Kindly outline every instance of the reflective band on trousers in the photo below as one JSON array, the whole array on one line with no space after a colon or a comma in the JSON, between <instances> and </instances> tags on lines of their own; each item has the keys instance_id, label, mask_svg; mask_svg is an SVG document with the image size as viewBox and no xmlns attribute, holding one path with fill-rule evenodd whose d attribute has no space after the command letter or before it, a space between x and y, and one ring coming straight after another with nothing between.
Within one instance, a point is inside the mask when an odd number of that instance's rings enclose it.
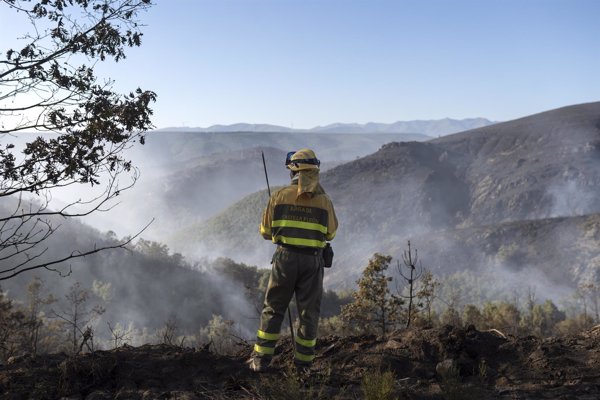
<instances>
[{"instance_id":1,"label":"reflective band on trousers","mask_svg":"<svg viewBox=\"0 0 600 400\"><path fill-rule=\"evenodd\" d=\"M270 347L261 346L257 344L255 344L254 347L254 351L257 353L267 355L273 355L275 349Z\"/></svg>"},{"instance_id":2,"label":"reflective band on trousers","mask_svg":"<svg viewBox=\"0 0 600 400\"><path fill-rule=\"evenodd\" d=\"M280 335L278 334L265 332L260 330L258 330L257 335L258 338L267 340L272 341L277 341Z\"/></svg>"},{"instance_id":3,"label":"reflective band on trousers","mask_svg":"<svg viewBox=\"0 0 600 400\"><path fill-rule=\"evenodd\" d=\"M306 347L310 348L315 346L317 341L316 338L311 340L305 339L303 339L296 335L295 339L296 343L297 343L305 347Z\"/></svg>"},{"instance_id":4,"label":"reflective band on trousers","mask_svg":"<svg viewBox=\"0 0 600 400\"><path fill-rule=\"evenodd\" d=\"M300 361L307 362L311 362L314 360L315 356L316 355L307 355L300 353L297 350L295 353L295 358Z\"/></svg>"}]
</instances>

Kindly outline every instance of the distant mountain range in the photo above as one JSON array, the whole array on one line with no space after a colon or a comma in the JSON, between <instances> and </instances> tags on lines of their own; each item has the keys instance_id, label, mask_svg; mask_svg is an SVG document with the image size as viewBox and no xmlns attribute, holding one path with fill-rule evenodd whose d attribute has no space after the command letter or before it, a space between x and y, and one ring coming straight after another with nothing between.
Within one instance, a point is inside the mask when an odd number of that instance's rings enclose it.
<instances>
[{"instance_id":1,"label":"distant mountain range","mask_svg":"<svg viewBox=\"0 0 600 400\"><path fill-rule=\"evenodd\" d=\"M363 133L418 133L430 136L440 136L491 125L496 122L483 118L454 119L448 118L436 120L424 120L398 121L390 124L369 122L365 124L351 123L335 123L324 126L319 126L309 129L299 129L267 124L256 124L240 123L228 125L215 125L205 128L176 127L160 129L156 131L187 132L280 132L304 132L356 134Z\"/></svg>"}]
</instances>

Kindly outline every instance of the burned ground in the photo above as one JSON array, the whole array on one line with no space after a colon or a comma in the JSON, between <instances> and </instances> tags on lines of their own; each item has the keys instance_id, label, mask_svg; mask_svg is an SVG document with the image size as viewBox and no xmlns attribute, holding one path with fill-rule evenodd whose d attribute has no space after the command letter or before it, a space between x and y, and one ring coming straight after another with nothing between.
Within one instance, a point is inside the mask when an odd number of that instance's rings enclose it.
<instances>
[{"instance_id":1,"label":"burned ground","mask_svg":"<svg viewBox=\"0 0 600 400\"><path fill-rule=\"evenodd\" d=\"M411 399L600 399L600 326L575 336L547 338L503 336L500 332L482 332L473 328L459 329L448 327L399 331L384 338L375 336L323 337L318 344L317 357L310 375L298 375L292 367L292 354L289 337L281 341L270 372L256 374L249 371L244 363L251 353L249 347L234 356L217 355L206 349L196 349L162 345L147 345L135 348L126 346L110 351L98 351L73 357L63 354L16 358L0 368L0 390L2 399L53 399L65 397L72 399L276 399L328 398L349 399L365 398L363 378L366 374L374 379L389 370L394 378L394 398Z\"/></svg>"}]
</instances>

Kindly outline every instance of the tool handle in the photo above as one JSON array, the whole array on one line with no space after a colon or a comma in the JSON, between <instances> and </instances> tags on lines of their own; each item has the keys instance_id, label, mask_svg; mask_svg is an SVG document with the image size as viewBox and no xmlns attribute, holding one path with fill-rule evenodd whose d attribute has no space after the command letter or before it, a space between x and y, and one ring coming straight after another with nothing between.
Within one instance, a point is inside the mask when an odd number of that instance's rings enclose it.
<instances>
[{"instance_id":1,"label":"tool handle","mask_svg":"<svg viewBox=\"0 0 600 400\"><path fill-rule=\"evenodd\" d=\"M265 158L264 153L264 151L261 151L263 166L266 179L269 196L270 198L271 196L271 192L269 182L268 175Z\"/></svg>"}]
</instances>

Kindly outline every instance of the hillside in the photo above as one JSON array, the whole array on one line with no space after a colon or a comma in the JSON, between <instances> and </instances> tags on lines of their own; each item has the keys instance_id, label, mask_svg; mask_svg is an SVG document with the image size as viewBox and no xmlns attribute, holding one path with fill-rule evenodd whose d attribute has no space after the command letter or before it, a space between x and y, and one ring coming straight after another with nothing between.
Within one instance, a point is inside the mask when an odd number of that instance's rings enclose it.
<instances>
[{"instance_id":1,"label":"hillside","mask_svg":"<svg viewBox=\"0 0 600 400\"><path fill-rule=\"evenodd\" d=\"M355 204L370 204L368 208L379 210L390 205L390 199L394 197L395 209L387 215L374 216L376 225L391 218L402 224L414 224L429 228L439 226L471 226L517 220L579 215L600 211L600 204L594 200L600 191L600 103L591 103L551 111L454 135L424 143L392 143L384 146L376 153L334 169L323 175L323 184L334 199L344 207L352 200Z\"/></svg>"},{"instance_id":2,"label":"hillside","mask_svg":"<svg viewBox=\"0 0 600 400\"><path fill-rule=\"evenodd\" d=\"M196 332L215 315L237 321L236 329L245 334L254 330L254 322L246 318L256 313L253 295L244 287L258 288L261 275L256 269L249 267L244 280L225 276L225 272L238 265L222 260L193 263L188 262L179 254L174 254L163 244L142 240L135 241L125 249L120 248L102 251L94 255L68 261L56 266L58 272L50 272L44 269L26 272L2 282L0 292L20 304L26 304L28 297L27 285L38 276L42 281L40 297L52 296L56 301L46 307L46 316L52 317L50 310L68 313L71 306L67 298L73 285L78 283L88 296L87 309L100 306L105 310L93 325L97 338L105 339L110 333L107 324L114 326L119 323L125 326L132 325L140 336L151 336L169 320L176 320L182 332ZM43 255L33 261L38 262L60 259L71 253L116 244L124 239L119 239L111 232L104 234L75 219L53 218L52 223L58 229L38 247L48 247ZM20 262L16 256L12 259L2 260L3 270ZM99 296L95 290L96 286L105 286L107 290Z\"/></svg>"},{"instance_id":3,"label":"hillside","mask_svg":"<svg viewBox=\"0 0 600 400\"><path fill-rule=\"evenodd\" d=\"M511 264L548 272L573 263L575 243L587 243L585 253L578 255L577 270L586 269L592 258L598 256L600 238L595 234L600 203L595 201L600 193L600 102L563 108L422 143L412 142L389 143L373 154L339 166L322 174L322 183L334 201L340 222L340 228L334 244L336 261L327 281L334 286L351 285L367 258L375 251L397 255L409 238L428 258L422 260L429 265L444 265L443 270L452 271L459 269ZM222 251L263 265L273 247L258 237L256 230L266 195L257 193L237 203L215 219L187 230L195 238L206 241L208 249L215 255ZM530 254L526 258L512 257L509 263L493 255L511 248L518 254ZM223 221L243 221L233 232ZM579 273L569 281L554 273L555 280L569 284L579 277ZM549 254L558 245L562 253Z\"/></svg>"},{"instance_id":4,"label":"hillside","mask_svg":"<svg viewBox=\"0 0 600 400\"><path fill-rule=\"evenodd\" d=\"M87 219L91 224L102 230L111 230L124 235L155 218L155 222L146 233L147 238L163 242L183 227L199 223L219 213L241 198L266 187L261 155L264 150L271 185L284 184L288 179L288 174L284 167L285 156L288 151L301 148L308 144L321 150L322 168L326 170L346 161L375 152L382 144L395 140L426 140L430 137L419 134L358 134L354 135L309 133L272 133L250 132L220 133L155 131L148 134L145 145L132 148L126 154L140 170L141 175L135 186L120 196L120 202L127 205L126 212L122 206L109 215ZM168 242L173 248L178 243Z\"/></svg>"},{"instance_id":5,"label":"hillside","mask_svg":"<svg viewBox=\"0 0 600 400\"><path fill-rule=\"evenodd\" d=\"M425 267L437 274L445 275L466 270L482 273L498 281L494 293L501 296L495 297L490 293L489 298L501 298L503 289L525 291L529 285L555 299L558 294L569 295L575 283L600 271L600 214L591 214L586 216L553 218L509 222L476 227L433 230L416 230L411 234L394 233L376 238L351 232L345 237L337 237L333 243L336 256L334 267L325 273L325 281L328 286L338 289L352 287L371 255L376 252L391 254L397 259L406 248L406 240L410 240L419 251ZM235 259L247 260L266 267L274 247L271 243L263 240L256 232L266 195L266 191L249 196L207 223L185 231L175 240L183 242L187 236L196 238L195 246L183 247L191 256L206 255L216 257L222 254L228 254ZM235 246L229 247L232 240L237 241ZM387 233L393 227L386 225Z\"/></svg>"},{"instance_id":6,"label":"hillside","mask_svg":"<svg viewBox=\"0 0 600 400\"><path fill-rule=\"evenodd\" d=\"M551 399L594 400L600 395L597 383L600 364L600 326L577 335L544 339L503 337L501 333L476 331L473 327L458 329L447 326L442 328L393 332L388 338L369 336L344 337L328 336L318 342L315 364L310 375L297 375L293 368L289 339L281 340L273 364L278 369L259 375L251 373L244 364L250 353L250 346L236 356L230 357L211 353L205 348L196 349L162 345L137 347L125 346L116 349L69 357L64 354L18 358L0 369L0 399L34 398L38 399L77 398L86 400L119 398L136 399L309 399L405 398L418 400ZM375 395L392 378L389 395ZM383 379L387 371L388 380Z\"/></svg>"},{"instance_id":7,"label":"hillside","mask_svg":"<svg viewBox=\"0 0 600 400\"><path fill-rule=\"evenodd\" d=\"M600 103L588 103L554 110L519 119L434 140L429 142L447 153L448 162L456 167L458 176L469 185L470 206L471 212L465 217L464 224L469 225L501 221L587 214L600 211L600 204L596 200L600 192Z\"/></svg>"}]
</instances>

